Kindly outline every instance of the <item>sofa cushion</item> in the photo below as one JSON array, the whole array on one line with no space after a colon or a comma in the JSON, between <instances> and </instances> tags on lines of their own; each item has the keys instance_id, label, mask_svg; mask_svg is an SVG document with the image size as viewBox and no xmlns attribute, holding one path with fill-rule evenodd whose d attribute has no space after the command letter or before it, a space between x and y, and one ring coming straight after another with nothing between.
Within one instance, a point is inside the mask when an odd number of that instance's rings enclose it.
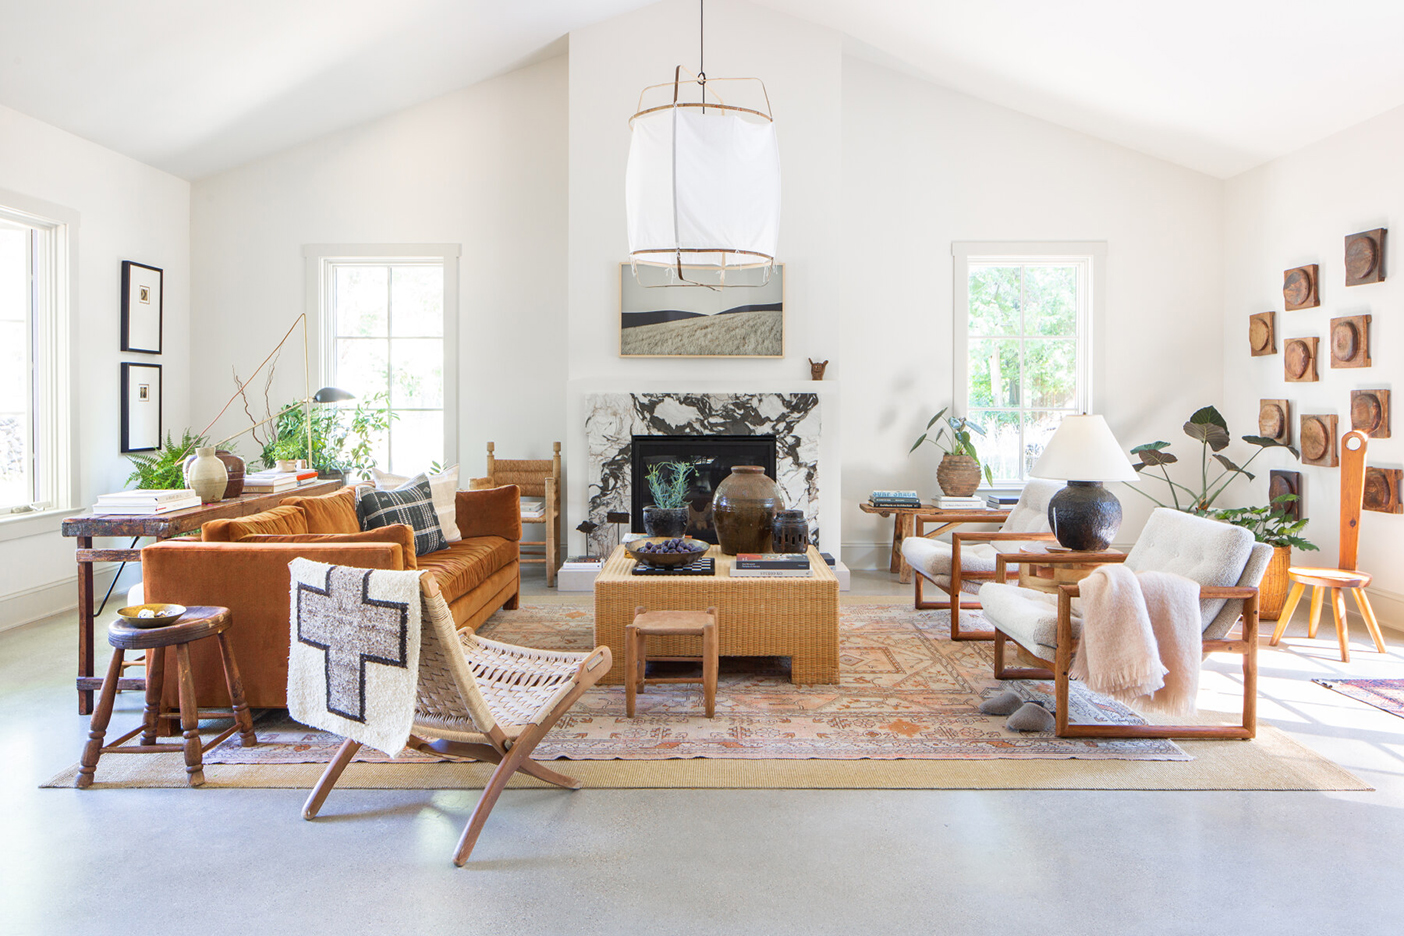
<instances>
[{"instance_id":1,"label":"sofa cushion","mask_svg":"<svg viewBox=\"0 0 1404 936\"><path fill-rule=\"evenodd\" d=\"M297 496L285 498L279 503L284 506L300 507L306 516L307 532L313 534L346 534L360 532L360 525L356 509L356 493L354 487L345 487L332 494L319 496Z\"/></svg>"},{"instance_id":2,"label":"sofa cushion","mask_svg":"<svg viewBox=\"0 0 1404 936\"><path fill-rule=\"evenodd\" d=\"M465 539L439 551L420 557L419 568L433 573L447 600L451 602L484 582L496 572L518 559L518 547L516 542L497 536L484 536Z\"/></svg>"},{"instance_id":3,"label":"sofa cushion","mask_svg":"<svg viewBox=\"0 0 1404 936\"><path fill-rule=\"evenodd\" d=\"M392 491L363 491L357 505L362 528L369 529L395 524L407 524L414 529L416 555L421 556L444 549L448 545L444 539L434 507L428 481L421 474L413 483Z\"/></svg>"},{"instance_id":4,"label":"sofa cushion","mask_svg":"<svg viewBox=\"0 0 1404 936\"><path fill-rule=\"evenodd\" d=\"M1253 534L1245 528L1167 508L1155 508L1124 563L1133 571L1158 571L1178 574L1202 586L1225 587L1237 584L1251 555L1254 543ZM1201 600L1202 627L1207 627L1226 605L1224 599Z\"/></svg>"},{"instance_id":5,"label":"sofa cushion","mask_svg":"<svg viewBox=\"0 0 1404 936\"><path fill-rule=\"evenodd\" d=\"M1048 518L1048 503L1065 485L1061 482L1036 479L1032 479L1027 482L1019 499L1001 528L1001 532L1034 532L1045 533L1051 530Z\"/></svg>"},{"instance_id":6,"label":"sofa cushion","mask_svg":"<svg viewBox=\"0 0 1404 936\"><path fill-rule=\"evenodd\" d=\"M254 534L240 538L237 543L315 543L320 544L373 542L390 543L401 546L403 568L410 570L418 568L414 547L413 529L403 524L393 524L388 526L354 533Z\"/></svg>"},{"instance_id":7,"label":"sofa cushion","mask_svg":"<svg viewBox=\"0 0 1404 936\"><path fill-rule=\"evenodd\" d=\"M201 537L204 542L235 542L246 536L257 534L304 534L309 532L305 515L300 508L292 506L279 506L266 511L235 519L212 520L202 525Z\"/></svg>"},{"instance_id":8,"label":"sofa cushion","mask_svg":"<svg viewBox=\"0 0 1404 936\"><path fill-rule=\"evenodd\" d=\"M437 473L426 473L425 476L430 484L431 494L440 523L441 530L447 542L452 543L461 539L456 522L455 496L458 489L459 466L456 464ZM414 479L381 471L377 468L373 469L377 490L392 490L403 486Z\"/></svg>"},{"instance_id":9,"label":"sofa cushion","mask_svg":"<svg viewBox=\"0 0 1404 936\"><path fill-rule=\"evenodd\" d=\"M522 530L520 511L520 488L513 484L499 487L456 492L456 524L463 538L482 536L500 536L515 542L521 540Z\"/></svg>"}]
</instances>

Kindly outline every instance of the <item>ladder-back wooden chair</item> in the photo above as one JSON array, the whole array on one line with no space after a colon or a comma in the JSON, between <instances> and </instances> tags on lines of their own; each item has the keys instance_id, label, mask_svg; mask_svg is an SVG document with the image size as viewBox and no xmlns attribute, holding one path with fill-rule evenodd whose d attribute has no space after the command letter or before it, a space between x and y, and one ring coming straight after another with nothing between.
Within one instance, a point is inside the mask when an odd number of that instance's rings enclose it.
<instances>
[{"instance_id":1,"label":"ladder-back wooden chair","mask_svg":"<svg viewBox=\"0 0 1404 936\"><path fill-rule=\"evenodd\" d=\"M407 747L434 755L497 764L458 842L452 861L461 867L468 859L491 810L514 772L520 771L571 791L581 787L580 781L553 771L530 757L536 746L583 694L611 669L612 657L608 647L601 646L588 653L546 651L519 647L478 637L470 630L457 631L450 611L431 572L421 574L421 639L414 719ZM314 819L337 780L360 748L362 743L346 739L307 799L303 812L304 819Z\"/></svg>"},{"instance_id":2,"label":"ladder-back wooden chair","mask_svg":"<svg viewBox=\"0 0 1404 936\"><path fill-rule=\"evenodd\" d=\"M1349 640L1346 605L1343 592L1350 591L1379 653L1387 652L1379 625L1364 590L1373 579L1369 573L1357 570L1359 527L1362 510L1368 436L1356 429L1343 435L1341 442L1341 482L1338 568L1290 567L1288 573L1292 586L1270 641L1273 646L1278 645L1306 587L1313 587L1308 628L1308 638L1316 638L1324 595L1330 593L1342 662L1349 662Z\"/></svg>"},{"instance_id":3,"label":"ladder-back wooden chair","mask_svg":"<svg viewBox=\"0 0 1404 936\"><path fill-rule=\"evenodd\" d=\"M497 487L510 484L519 485L522 497L543 498L545 510L541 516L522 516L522 524L543 524L544 532L542 541L521 541L520 563L545 563L547 584L553 588L562 559L560 523L561 505L561 442L553 443L553 457L549 459L500 459L496 457L494 442L487 442L486 477L471 479L469 490Z\"/></svg>"}]
</instances>

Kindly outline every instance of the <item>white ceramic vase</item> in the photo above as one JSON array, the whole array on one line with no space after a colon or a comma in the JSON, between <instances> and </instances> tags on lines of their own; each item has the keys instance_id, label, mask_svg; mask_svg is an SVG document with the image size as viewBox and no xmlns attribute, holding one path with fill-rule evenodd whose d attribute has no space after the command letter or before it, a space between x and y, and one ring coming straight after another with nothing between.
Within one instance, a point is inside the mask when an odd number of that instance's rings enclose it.
<instances>
[{"instance_id":1,"label":"white ceramic vase","mask_svg":"<svg viewBox=\"0 0 1404 936\"><path fill-rule=\"evenodd\" d=\"M197 493L205 504L219 501L223 498L227 483L228 475L225 465L215 454L216 449L212 447L202 447L197 449L195 459L187 466L185 474L187 486Z\"/></svg>"}]
</instances>

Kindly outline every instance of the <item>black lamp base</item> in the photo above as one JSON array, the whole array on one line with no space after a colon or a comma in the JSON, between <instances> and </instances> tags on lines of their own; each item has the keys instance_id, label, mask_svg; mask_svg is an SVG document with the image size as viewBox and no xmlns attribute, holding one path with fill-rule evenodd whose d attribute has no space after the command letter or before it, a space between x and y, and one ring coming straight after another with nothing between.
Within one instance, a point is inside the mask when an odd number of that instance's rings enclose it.
<instances>
[{"instance_id":1,"label":"black lamp base","mask_svg":"<svg viewBox=\"0 0 1404 936\"><path fill-rule=\"evenodd\" d=\"M1122 509L1118 499L1099 482L1069 481L1065 487L1050 499L1048 509L1049 523L1060 545L1075 551L1104 551L1111 543L1118 531L1122 520Z\"/></svg>"}]
</instances>

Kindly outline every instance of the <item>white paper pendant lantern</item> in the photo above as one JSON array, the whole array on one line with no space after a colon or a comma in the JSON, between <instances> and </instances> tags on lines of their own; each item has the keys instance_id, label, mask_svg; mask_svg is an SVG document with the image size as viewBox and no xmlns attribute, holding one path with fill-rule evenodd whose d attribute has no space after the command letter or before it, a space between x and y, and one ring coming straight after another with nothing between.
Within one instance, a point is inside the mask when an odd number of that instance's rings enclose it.
<instances>
[{"instance_id":1,"label":"white paper pendant lantern","mask_svg":"<svg viewBox=\"0 0 1404 936\"><path fill-rule=\"evenodd\" d=\"M644 89L638 111L631 120L632 138L626 174L626 207L630 255L636 277L642 285L756 286L768 282L777 251L781 197L778 145L764 85L757 79L683 78L680 66L673 82ZM714 86L725 81L728 95L748 82L765 103L753 108L722 101ZM645 107L645 98L663 88L672 92L672 101ZM700 100L683 100L689 93L698 95Z\"/></svg>"}]
</instances>

